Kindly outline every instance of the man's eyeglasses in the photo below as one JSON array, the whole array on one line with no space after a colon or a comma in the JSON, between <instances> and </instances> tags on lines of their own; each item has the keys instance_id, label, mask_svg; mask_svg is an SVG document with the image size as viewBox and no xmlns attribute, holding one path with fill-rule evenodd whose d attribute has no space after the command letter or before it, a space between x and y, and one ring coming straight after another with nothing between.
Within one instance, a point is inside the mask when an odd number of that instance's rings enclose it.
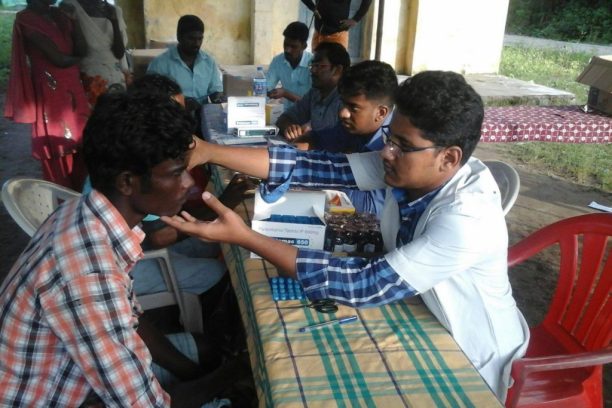
<instances>
[{"instance_id":1,"label":"man's eyeglasses","mask_svg":"<svg viewBox=\"0 0 612 408\"><path fill-rule=\"evenodd\" d=\"M442 146L432 145L434 146L420 147L404 147L400 146L397 142L393 141L391 137L390 126L382 126L381 128L383 140L385 146L391 153L400 157L404 154L418 152L426 150L438 148L442 148Z\"/></svg>"},{"instance_id":2,"label":"man's eyeglasses","mask_svg":"<svg viewBox=\"0 0 612 408\"><path fill-rule=\"evenodd\" d=\"M308 66L310 70L319 70L324 67L330 67L333 65L331 64L313 63L309 63Z\"/></svg>"}]
</instances>

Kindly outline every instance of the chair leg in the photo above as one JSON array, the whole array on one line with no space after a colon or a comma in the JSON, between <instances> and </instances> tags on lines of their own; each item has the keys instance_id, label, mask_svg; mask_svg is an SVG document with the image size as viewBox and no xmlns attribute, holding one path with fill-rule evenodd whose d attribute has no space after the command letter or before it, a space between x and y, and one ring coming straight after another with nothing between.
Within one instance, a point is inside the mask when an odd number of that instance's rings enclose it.
<instances>
[{"instance_id":1,"label":"chair leg","mask_svg":"<svg viewBox=\"0 0 612 408\"><path fill-rule=\"evenodd\" d=\"M203 333L203 322L201 306L199 297L194 294L183 292L182 295L184 307L181 314L181 322L187 331L197 333Z\"/></svg>"}]
</instances>

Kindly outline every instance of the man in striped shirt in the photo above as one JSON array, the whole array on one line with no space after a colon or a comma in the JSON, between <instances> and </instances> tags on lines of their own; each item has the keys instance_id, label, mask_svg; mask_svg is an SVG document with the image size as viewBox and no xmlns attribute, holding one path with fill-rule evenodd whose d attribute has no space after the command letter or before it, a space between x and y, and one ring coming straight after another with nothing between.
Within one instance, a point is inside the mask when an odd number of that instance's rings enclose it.
<instances>
[{"instance_id":1,"label":"man in striped shirt","mask_svg":"<svg viewBox=\"0 0 612 408\"><path fill-rule=\"evenodd\" d=\"M189 216L162 219L179 230L205 239L223 241L240 245L273 263L282 275L299 280L310 300L326 298L357 307L374 306L396 301L418 294L443 326L448 330L494 392L503 401L510 381L509 369L513 360L523 355L528 341L528 328L513 298L507 274L507 231L498 187L486 166L471 155L479 140L484 111L482 100L460 74L426 70L400 85L396 95L396 110L382 151L346 155L314 151L303 152L287 147L260 149L220 146L201 143L192 153L190 163L214 163L267 180L265 194L274 194L291 186L311 188L355 188L366 190L387 187L380 226L387 254L369 259L353 257L339 258L320 250L299 249L254 232L234 213L209 194L202 194L206 204L217 211L219 218L211 223L201 223Z\"/></svg>"},{"instance_id":2,"label":"man in striped shirt","mask_svg":"<svg viewBox=\"0 0 612 408\"><path fill-rule=\"evenodd\" d=\"M0 406L85 406L98 403L107 406L166 407L171 402L177 406L200 406L226 387L227 373L237 368L231 366L209 378L202 378L203 369L171 347L163 335L138 320L142 311L134 294L129 271L143 255L140 244L144 236L138 225L146 214L172 215L177 213L184 203L193 181L186 169L186 155L192 142L192 122L185 110L164 96L115 94L101 97L84 131L84 153L94 191L79 198L63 203L40 227L0 286ZM186 381L164 391L154 376L151 367L152 359Z\"/></svg>"}]
</instances>

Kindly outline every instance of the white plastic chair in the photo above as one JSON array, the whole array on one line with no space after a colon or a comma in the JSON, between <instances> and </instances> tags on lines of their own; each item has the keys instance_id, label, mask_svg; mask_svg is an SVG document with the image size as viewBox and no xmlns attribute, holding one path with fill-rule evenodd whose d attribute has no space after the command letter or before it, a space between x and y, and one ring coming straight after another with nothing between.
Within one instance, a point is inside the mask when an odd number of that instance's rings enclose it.
<instances>
[{"instance_id":1,"label":"white plastic chair","mask_svg":"<svg viewBox=\"0 0 612 408\"><path fill-rule=\"evenodd\" d=\"M501 198L504 215L508 213L514 204L518 196L520 188L520 179L519 175L515 169L507 163L500 161L484 161L484 164L487 165L498 185L501 193Z\"/></svg>"},{"instance_id":2,"label":"white plastic chair","mask_svg":"<svg viewBox=\"0 0 612 408\"><path fill-rule=\"evenodd\" d=\"M3 185L1 194L2 200L8 212L14 220L29 236L33 236L37 229L62 202L82 196L77 192L54 183L38 179L17 177L7 180ZM159 265L168 291L158 293L138 296L139 302L144 310L177 304L179 309L182 323L186 330L193 332L203 332L201 306L198 296L194 294L180 292L167 249L145 251L144 259L155 259Z\"/></svg>"}]
</instances>

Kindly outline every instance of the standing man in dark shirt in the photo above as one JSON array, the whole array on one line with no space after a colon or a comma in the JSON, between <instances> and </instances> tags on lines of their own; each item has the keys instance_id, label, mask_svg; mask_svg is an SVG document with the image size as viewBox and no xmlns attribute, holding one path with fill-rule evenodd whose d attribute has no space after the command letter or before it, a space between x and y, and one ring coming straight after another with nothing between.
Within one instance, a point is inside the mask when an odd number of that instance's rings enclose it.
<instances>
[{"instance_id":1,"label":"standing man in dark shirt","mask_svg":"<svg viewBox=\"0 0 612 408\"><path fill-rule=\"evenodd\" d=\"M349 18L351 0L300 0L315 14L315 32L313 36L312 43L313 50L321 42L336 42L341 44L348 49L349 35L348 31L360 21L367 12L371 4L371 0L361 0L361 4L359 8L352 18Z\"/></svg>"}]
</instances>

